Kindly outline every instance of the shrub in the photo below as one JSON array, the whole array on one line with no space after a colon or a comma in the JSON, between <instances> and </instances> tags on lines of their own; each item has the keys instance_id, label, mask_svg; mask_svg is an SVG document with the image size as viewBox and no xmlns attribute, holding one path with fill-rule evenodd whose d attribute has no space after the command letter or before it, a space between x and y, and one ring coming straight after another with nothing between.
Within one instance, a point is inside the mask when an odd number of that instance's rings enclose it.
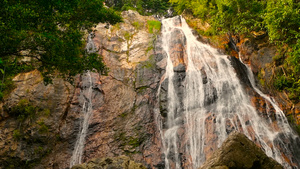
<instances>
[{"instance_id":1,"label":"shrub","mask_svg":"<svg viewBox=\"0 0 300 169\"><path fill-rule=\"evenodd\" d=\"M159 21L153 20L149 20L147 21L148 27L149 34L150 33L158 33L161 29L161 22Z\"/></svg>"}]
</instances>

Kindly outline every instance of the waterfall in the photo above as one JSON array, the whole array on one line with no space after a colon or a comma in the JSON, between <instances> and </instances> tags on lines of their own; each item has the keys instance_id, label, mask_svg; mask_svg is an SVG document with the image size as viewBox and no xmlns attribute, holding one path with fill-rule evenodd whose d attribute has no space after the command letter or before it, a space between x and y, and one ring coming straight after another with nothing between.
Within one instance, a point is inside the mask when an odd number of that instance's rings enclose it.
<instances>
[{"instance_id":1,"label":"waterfall","mask_svg":"<svg viewBox=\"0 0 300 169\"><path fill-rule=\"evenodd\" d=\"M161 118L160 126L165 162L165 168L191 168L195 169L200 167L203 163L210 155L214 151L219 147L231 132L235 130L245 134L248 138L255 142L267 155L275 159L286 168L292 168L288 161L295 162L293 158L294 153L291 147L299 138L295 135L282 111L272 99L264 94L255 87L253 75L250 70L244 75L249 77L249 80L254 90L266 104L266 115L262 115L251 102L251 97L245 88L241 83L231 62L228 56L221 54L215 49L198 41L185 21L181 16L162 20L162 45L167 61L166 70L160 88L160 93L164 92L161 88L166 88L167 112L167 116ZM163 83L168 83L164 87ZM184 67L184 71L180 70Z\"/></svg>"},{"instance_id":2,"label":"waterfall","mask_svg":"<svg viewBox=\"0 0 300 169\"><path fill-rule=\"evenodd\" d=\"M83 120L81 123L79 131L73 152L70 162L70 169L73 165L77 164L81 164L82 162L82 157L84 148L86 133L87 135L87 131L89 124L89 120L93 112L92 101L93 82L92 80L91 73L88 69L88 71L82 75L82 88L81 95L82 93L84 99L82 108ZM92 34L89 34L88 37L86 48L87 53L92 53L96 52L96 47L92 39Z\"/></svg>"}]
</instances>

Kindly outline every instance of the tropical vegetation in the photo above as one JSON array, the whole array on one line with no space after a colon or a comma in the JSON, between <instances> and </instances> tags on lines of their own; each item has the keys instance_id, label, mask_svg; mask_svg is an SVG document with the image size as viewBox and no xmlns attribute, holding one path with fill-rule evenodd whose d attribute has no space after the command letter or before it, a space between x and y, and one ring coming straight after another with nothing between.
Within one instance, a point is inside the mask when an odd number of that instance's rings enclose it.
<instances>
[{"instance_id":1,"label":"tropical vegetation","mask_svg":"<svg viewBox=\"0 0 300 169\"><path fill-rule=\"evenodd\" d=\"M85 54L85 42L84 35L94 26L100 22L108 22L112 24L121 21L121 17L117 13L110 9L103 6L104 0L77 0L73 1L55 0L40 0L36 1L28 0L2 0L0 3L0 58L1 82L0 99L5 91L12 87L11 78L17 73L26 71L37 68L41 71L46 82L50 82L54 72L59 72L61 76L69 78L76 74L88 69L94 69L101 72L105 70L105 66L102 62L101 58L94 54L88 55Z\"/></svg>"},{"instance_id":2,"label":"tropical vegetation","mask_svg":"<svg viewBox=\"0 0 300 169\"><path fill-rule=\"evenodd\" d=\"M106 5L115 9L116 10L123 11L131 9L134 10L138 11L140 14L145 15L150 15L154 14L163 15L167 14L167 12L171 5L169 2L169 0L106 0Z\"/></svg>"},{"instance_id":3,"label":"tropical vegetation","mask_svg":"<svg viewBox=\"0 0 300 169\"><path fill-rule=\"evenodd\" d=\"M296 102L300 101L300 4L299 0L267 0L269 1L255 0L248 1L242 0L173 0L169 1L174 4L176 12L181 13L185 10L190 12L195 16L210 24L212 28L206 32L212 35L218 35L228 33L238 35L248 35L252 32L264 31L268 34L269 42L277 46L278 50L285 50L282 52L278 52L280 56L275 56L276 65L282 67L284 71L277 72L276 77L273 82L273 85L279 90L284 90L288 92L290 98Z\"/></svg>"}]
</instances>

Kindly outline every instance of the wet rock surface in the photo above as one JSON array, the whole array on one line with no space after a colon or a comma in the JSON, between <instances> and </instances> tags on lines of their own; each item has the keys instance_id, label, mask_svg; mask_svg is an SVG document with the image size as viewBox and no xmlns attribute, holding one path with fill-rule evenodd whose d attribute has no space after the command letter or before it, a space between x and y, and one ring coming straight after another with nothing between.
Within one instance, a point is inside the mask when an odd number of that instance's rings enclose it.
<instances>
[{"instance_id":1,"label":"wet rock surface","mask_svg":"<svg viewBox=\"0 0 300 169\"><path fill-rule=\"evenodd\" d=\"M124 22L106 29L104 24L99 24L95 29L95 36L94 41L96 45L100 50L99 51L110 70L109 74L100 78L103 95L103 104L96 106L99 103L95 102L94 114L90 121L88 137L86 139L86 144L83 161L88 161L93 158L110 157L126 155L138 162L141 162L148 167L152 168L161 162L161 143L159 134L155 121L154 110L156 102L156 96L160 74L156 66L156 58L154 54L154 42L157 35L148 33L147 20L154 20L154 17L144 17L133 11L127 11L122 14L124 18Z\"/></svg>"},{"instance_id":2,"label":"wet rock surface","mask_svg":"<svg viewBox=\"0 0 300 169\"><path fill-rule=\"evenodd\" d=\"M94 41L105 63L110 70L108 76L101 76L97 73L90 73L93 82L92 91L93 114L89 124L82 161L88 163L74 168L95 168L98 164L107 168L118 167L125 168L130 166L144 168L140 165L129 160L141 163L148 168L165 168L164 155L162 151L163 145L158 125L162 121L163 131L167 124L166 119L168 115L168 78L164 76L167 63L166 55L161 46L162 38L159 34L149 33L147 21L155 18L140 16L137 12L131 11L123 12L124 22L116 25L99 24L94 30L95 37ZM86 98L82 93L84 86L84 79L83 75L77 75L74 86L60 79L55 79L53 84L45 86L38 70L18 75L14 80L17 87L5 101L0 116L0 168L15 163L16 167L31 163L33 168L68 168L70 159L78 136L83 118L83 103ZM269 166L273 168L279 167L260 152L257 147L243 136L235 134L224 144L225 148L214 154L218 147L218 133L215 127L217 117L213 108L217 99L217 91L215 85L206 90L212 91L205 99L204 104L212 111L206 112L206 116L203 120L206 127L206 137L204 143L211 146L204 149L206 159L213 157L216 168L244 167ZM176 116L181 116L183 112L184 82L186 78L187 57L186 50L187 41L179 28L172 37L170 48L171 58L174 68L175 77L173 81L176 93L179 98L179 107ZM230 58L231 64L235 67L236 73L250 98L252 104L257 110L261 117L270 118L270 126L277 128L276 117L274 108L270 103L254 92L246 75L245 67L237 58ZM243 61L251 64L254 72L259 73L262 68L267 71L274 49L263 45L257 45L247 40L240 49ZM184 168L190 165L191 158L185 148L190 146L186 139L188 134L185 130L186 126L183 117L175 121L180 125L177 137L183 141L176 143L179 148L179 158L184 162L180 165ZM23 100L27 100L36 108L39 115L34 119L29 118L23 122L18 121L18 117L11 114L13 108ZM291 110L291 105L282 93L277 99L282 109L287 113L294 114L300 119L300 106L295 105ZM237 153L250 152L245 155L236 155L242 159L233 163L223 156L236 146L242 149ZM242 127L237 115L232 118L237 120L237 124L233 124L230 120L226 119L226 133L228 134ZM203 85L211 83L204 70L201 70ZM251 138L256 139L251 127L247 127ZM250 159L248 164L239 164L246 157ZM225 94L224 99L230 103L230 97ZM176 154L169 154L170 159L175 159ZM288 144L288 146L298 145L298 142ZM114 158L125 154L127 157ZM252 147L254 151L259 156L253 155ZM176 24L182 25L179 19ZM223 159L218 161L219 154ZM245 125L249 126L249 119ZM219 70L211 63L213 68ZM195 110L200 109L196 105ZM93 158L103 158L93 160Z\"/></svg>"},{"instance_id":3,"label":"wet rock surface","mask_svg":"<svg viewBox=\"0 0 300 169\"><path fill-rule=\"evenodd\" d=\"M156 65L157 58L155 57L154 42L158 34L148 32L148 21L156 18L140 16L137 12L127 11L122 13L125 22L114 25L99 24L94 30L95 37L94 41L105 63L110 70L108 76L101 76L97 73L91 73L92 85L92 103L93 113L88 125L88 132L86 138L82 161L86 162L94 158L111 157L126 155L150 168L161 165L161 142L155 119L156 94L160 77L160 72ZM44 86L42 77L37 70L29 73L21 74L14 79L17 87L6 101L2 108L7 107L1 114L0 123L1 128L0 135L0 158L1 156L0 167L11 166L17 168L25 164L30 164L29 168L68 168L74 147L80 131L83 119L83 104L86 99L84 94L85 80L84 76L78 75L73 86L61 79L54 79L53 85ZM26 99L32 104L42 110L47 110L48 114L39 116L33 123L25 122L21 127L27 126L24 130L25 135L21 132L22 136L21 140L13 140L20 134L15 132L20 126L17 118L10 115L10 109L18 105L22 99ZM39 133L40 128L47 126L47 133ZM127 166L128 159L122 159Z\"/></svg>"},{"instance_id":4,"label":"wet rock surface","mask_svg":"<svg viewBox=\"0 0 300 169\"><path fill-rule=\"evenodd\" d=\"M271 45L267 43L267 37L262 32L262 36L253 35L253 38L246 38L242 39L240 43L236 45L240 50L240 56L242 61L250 66L255 76L256 83L259 88L265 93L269 93L276 100L280 107L284 112L291 119L290 121L292 126L300 125L300 105L299 101L293 102L288 97L287 93L278 91L274 89L272 80L276 79L275 73L283 70L280 65L277 64L274 58L279 55L277 47Z\"/></svg>"},{"instance_id":5,"label":"wet rock surface","mask_svg":"<svg viewBox=\"0 0 300 169\"><path fill-rule=\"evenodd\" d=\"M258 147L244 135L240 133L236 132L232 132L217 151L213 153L212 157L205 162L199 169L205 169L209 168L214 169L226 169L235 168L252 169L256 168L267 169L271 168L276 169L284 169L281 165L273 159L269 157Z\"/></svg>"},{"instance_id":6,"label":"wet rock surface","mask_svg":"<svg viewBox=\"0 0 300 169\"><path fill-rule=\"evenodd\" d=\"M210 158L220 145L231 132L236 131L245 133L259 146L268 146L272 149L276 147L279 160L286 161L286 166L298 167L298 152L293 150L299 139L294 139L289 136L295 134L289 129L283 127L287 122L278 109L272 100L268 100L260 92L253 88L249 78L246 66L237 58L229 56L230 65L224 59L214 60L219 54L215 55L207 50L201 51L187 42L192 40L183 36L181 30L177 27L181 24L179 16L166 25L174 23L174 30L172 36L168 42L168 52L173 66L173 70L172 74L165 75L166 70L162 70L163 75L161 80L160 101L160 107L162 126L162 130L165 136L163 145L168 146L166 151L164 152L167 157L170 168L175 168L179 166L183 168L188 167L192 165L199 164ZM198 53L197 57L189 57L197 68L196 72L193 76L198 77L197 82L193 81L192 85L193 92L187 93L187 79L190 78L186 69L187 61L186 50L189 54ZM263 47L258 56L263 55L267 63L275 50ZM274 135L269 133L286 132L282 137L274 136L279 139L274 140L264 136L257 138L257 133L265 133L261 135ZM197 145L200 151L190 152L186 151L191 147ZM218 72L227 71L229 66L234 66L234 71L228 71L226 75ZM239 79L238 85L231 79L236 79L236 75ZM267 132L262 132L259 128L263 125ZM217 75L207 74L211 71L215 71ZM204 63L210 68L205 70ZM198 87L201 88L201 92L197 93ZM245 93L245 97L239 97L240 95ZM166 64L166 61L160 61L160 63ZM201 100L201 95L205 95L203 100ZM192 100L184 101L188 98L193 98ZM228 81L221 81L229 77ZM192 104L197 101L201 104ZM288 145L286 150L283 144ZM167 30L173 30L169 26ZM171 82L169 76L173 76ZM191 156L197 156L197 160ZM238 90L240 84L242 89ZM169 89L173 92L168 93ZM164 52L161 54L167 56ZM193 97L195 92L197 96ZM174 38L182 38L176 40ZM191 50L188 51L189 46ZM192 137L194 139L188 140ZM260 142L265 142L266 144Z\"/></svg>"}]
</instances>

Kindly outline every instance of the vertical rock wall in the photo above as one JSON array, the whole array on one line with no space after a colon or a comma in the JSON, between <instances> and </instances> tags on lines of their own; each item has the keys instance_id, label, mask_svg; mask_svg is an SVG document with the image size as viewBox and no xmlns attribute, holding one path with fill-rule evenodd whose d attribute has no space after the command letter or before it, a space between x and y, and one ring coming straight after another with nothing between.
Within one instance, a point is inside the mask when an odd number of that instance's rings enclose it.
<instances>
[{"instance_id":1,"label":"vertical rock wall","mask_svg":"<svg viewBox=\"0 0 300 169\"><path fill-rule=\"evenodd\" d=\"M149 32L147 20L156 20L152 17L144 17L133 11L122 12L125 21L116 25L99 24L94 30L94 41L109 70L108 76L101 76L97 73L91 73L93 84L92 100L93 112L89 124L82 161L86 162L93 158L110 157L125 155L151 168L161 166L161 142L155 119L155 108L157 104L156 98L160 77L160 70L156 65L155 48L154 44L159 31ZM18 75L15 79L16 88L2 106L0 124L1 128L0 139L0 167L8 167L17 168L26 164L31 164L27 167L40 168L68 168L70 160L81 125L83 115L82 106L85 99L81 92L84 87L82 81L82 76L78 75L73 86L61 79L54 79L54 83L47 86L43 84L42 78L38 71L35 71ZM26 98L26 106L33 106L41 112L47 109L46 115L40 113L33 119L28 118L22 125L21 137L15 132L19 127L18 115L8 114ZM39 132L41 127L48 127L45 133Z\"/></svg>"}]
</instances>

